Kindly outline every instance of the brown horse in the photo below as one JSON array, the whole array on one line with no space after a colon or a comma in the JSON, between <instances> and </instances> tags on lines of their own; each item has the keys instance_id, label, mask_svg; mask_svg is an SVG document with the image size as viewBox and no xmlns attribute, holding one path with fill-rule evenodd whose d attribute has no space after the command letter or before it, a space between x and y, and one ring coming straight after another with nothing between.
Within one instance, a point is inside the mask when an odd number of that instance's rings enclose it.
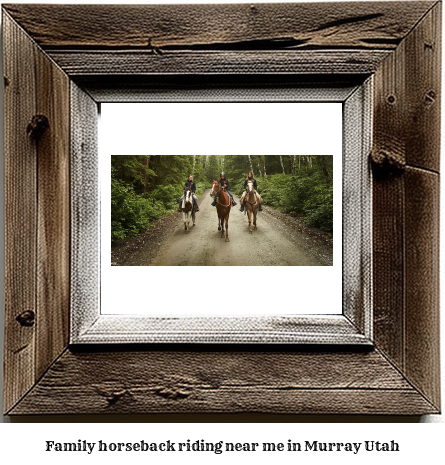
<instances>
[{"instance_id":1,"label":"brown horse","mask_svg":"<svg viewBox=\"0 0 445 465\"><path fill-rule=\"evenodd\" d=\"M231 207L231 199L225 188L222 188L219 182L214 180L210 194L213 197L218 194L218 198L216 206L218 217L218 231L222 230L221 234L221 238L225 237L224 236L224 222L226 234L225 242L229 242L228 229L228 223Z\"/></svg>"},{"instance_id":2,"label":"brown horse","mask_svg":"<svg viewBox=\"0 0 445 465\"><path fill-rule=\"evenodd\" d=\"M246 203L246 211L248 216L249 226L249 233L252 234L252 215L253 213L253 218L254 230L257 230L256 221L258 208L259 204L254 192L253 181L247 181L247 193L245 201Z\"/></svg>"}]
</instances>

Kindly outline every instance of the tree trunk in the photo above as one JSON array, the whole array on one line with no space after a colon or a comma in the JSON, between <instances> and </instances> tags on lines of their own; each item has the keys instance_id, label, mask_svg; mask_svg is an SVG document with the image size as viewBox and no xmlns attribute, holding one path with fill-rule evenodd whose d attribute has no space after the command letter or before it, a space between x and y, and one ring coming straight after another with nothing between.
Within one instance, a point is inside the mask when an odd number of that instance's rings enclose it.
<instances>
[{"instance_id":1,"label":"tree trunk","mask_svg":"<svg viewBox=\"0 0 445 465\"><path fill-rule=\"evenodd\" d=\"M282 155L280 155L280 161L283 173L284 174L286 174L285 171L283 160Z\"/></svg>"},{"instance_id":2,"label":"tree trunk","mask_svg":"<svg viewBox=\"0 0 445 465\"><path fill-rule=\"evenodd\" d=\"M330 183L332 179L331 175L328 169L325 156L317 156L316 159L317 163L320 167L322 171L325 178L327 184L331 184Z\"/></svg>"},{"instance_id":3,"label":"tree trunk","mask_svg":"<svg viewBox=\"0 0 445 465\"><path fill-rule=\"evenodd\" d=\"M144 173L144 181L143 192L146 193L148 189L148 178L149 160L149 156L147 156L145 160L146 171Z\"/></svg>"},{"instance_id":4,"label":"tree trunk","mask_svg":"<svg viewBox=\"0 0 445 465\"><path fill-rule=\"evenodd\" d=\"M294 161L291 155L289 155L291 171L291 175L294 176L295 174L295 168Z\"/></svg>"},{"instance_id":5,"label":"tree trunk","mask_svg":"<svg viewBox=\"0 0 445 465\"><path fill-rule=\"evenodd\" d=\"M267 179L266 167L265 158L266 160L266 155L263 155L263 162L264 174L264 178Z\"/></svg>"},{"instance_id":6,"label":"tree trunk","mask_svg":"<svg viewBox=\"0 0 445 465\"><path fill-rule=\"evenodd\" d=\"M248 156L250 168L250 170L254 176L252 162L251 157L249 154Z\"/></svg>"}]
</instances>

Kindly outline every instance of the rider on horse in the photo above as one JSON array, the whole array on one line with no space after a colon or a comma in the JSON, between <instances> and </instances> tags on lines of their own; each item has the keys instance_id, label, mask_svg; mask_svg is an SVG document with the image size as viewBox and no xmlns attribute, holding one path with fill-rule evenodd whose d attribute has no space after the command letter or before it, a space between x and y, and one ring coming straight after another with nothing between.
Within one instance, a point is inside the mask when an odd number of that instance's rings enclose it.
<instances>
[{"instance_id":1,"label":"rider on horse","mask_svg":"<svg viewBox=\"0 0 445 465\"><path fill-rule=\"evenodd\" d=\"M262 206L263 200L257 191L257 183L254 177L252 172L248 172L248 176L244 182L244 188L245 190L240 199L240 205L241 203L240 210L241 212L244 211L246 201L247 189L247 185L248 181L253 181L253 184L254 192L258 202L258 211L262 211Z\"/></svg>"},{"instance_id":2,"label":"rider on horse","mask_svg":"<svg viewBox=\"0 0 445 465\"><path fill-rule=\"evenodd\" d=\"M229 190L228 191L229 185L229 181L226 179L225 174L224 172L221 172L219 182L222 188L226 188L227 193L229 194L232 200L232 205L235 206L236 204L236 202L234 200L233 196ZM218 199L218 195L215 195L213 202L211 205L216 207L216 203Z\"/></svg>"},{"instance_id":3,"label":"rider on horse","mask_svg":"<svg viewBox=\"0 0 445 465\"><path fill-rule=\"evenodd\" d=\"M193 177L194 176L190 175L184 186L184 188L190 188L193 198L195 202L195 212L199 211L198 199L197 198L195 194L196 190L196 185L194 181L193 182ZM179 206L179 210L177 211L181 212L182 210L182 201L185 195L184 193L180 199Z\"/></svg>"}]
</instances>

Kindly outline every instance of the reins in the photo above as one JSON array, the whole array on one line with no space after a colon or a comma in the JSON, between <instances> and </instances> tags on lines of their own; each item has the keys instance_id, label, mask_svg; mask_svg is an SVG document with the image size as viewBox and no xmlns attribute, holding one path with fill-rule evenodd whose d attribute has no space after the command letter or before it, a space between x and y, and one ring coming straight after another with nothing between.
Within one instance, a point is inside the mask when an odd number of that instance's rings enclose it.
<instances>
[{"instance_id":1,"label":"reins","mask_svg":"<svg viewBox=\"0 0 445 465\"><path fill-rule=\"evenodd\" d=\"M259 206L259 202L257 196L256 197L254 190L250 191L246 189L246 193L247 193L245 200L245 202L250 204L253 207L257 202ZM253 203L246 199L250 196L250 192L255 198L255 202L253 202ZM249 182L248 183L248 184L252 184L252 189L253 187L253 183Z\"/></svg>"},{"instance_id":2,"label":"reins","mask_svg":"<svg viewBox=\"0 0 445 465\"><path fill-rule=\"evenodd\" d=\"M218 197L216 204L217 203L226 208L229 207L231 207L231 200L229 195L227 194L226 194L228 198L229 202L228 205L225 205L220 202ZM224 192L224 190L222 190L221 186L218 182L218 186L219 186L217 193L216 191L216 195L219 195L221 191Z\"/></svg>"}]
</instances>

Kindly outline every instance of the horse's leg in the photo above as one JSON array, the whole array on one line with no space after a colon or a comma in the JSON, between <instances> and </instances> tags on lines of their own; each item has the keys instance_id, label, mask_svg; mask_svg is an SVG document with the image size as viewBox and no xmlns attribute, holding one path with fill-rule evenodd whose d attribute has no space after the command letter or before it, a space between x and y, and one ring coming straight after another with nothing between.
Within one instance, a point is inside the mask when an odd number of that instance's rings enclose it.
<instances>
[{"instance_id":1,"label":"horse's leg","mask_svg":"<svg viewBox=\"0 0 445 465\"><path fill-rule=\"evenodd\" d=\"M225 218L226 234L225 242L229 242L228 228L228 224L230 211L229 209L229 214L228 212Z\"/></svg>"},{"instance_id":2,"label":"horse's leg","mask_svg":"<svg viewBox=\"0 0 445 465\"><path fill-rule=\"evenodd\" d=\"M254 230L257 230L256 221L257 216L257 212L258 206L255 208L254 209L254 219L253 217Z\"/></svg>"},{"instance_id":3,"label":"horse's leg","mask_svg":"<svg viewBox=\"0 0 445 465\"><path fill-rule=\"evenodd\" d=\"M197 225L196 224L196 213L194 209L192 210L192 214L193 226Z\"/></svg>"},{"instance_id":4,"label":"horse's leg","mask_svg":"<svg viewBox=\"0 0 445 465\"><path fill-rule=\"evenodd\" d=\"M183 214L182 212L183 217L184 227L185 231L187 231L187 225L186 223L187 219L187 215L183 210Z\"/></svg>"},{"instance_id":5,"label":"horse's leg","mask_svg":"<svg viewBox=\"0 0 445 465\"><path fill-rule=\"evenodd\" d=\"M252 234L251 221L251 213L252 213L250 208L248 207L250 206L246 206L247 213L249 225L249 234Z\"/></svg>"},{"instance_id":6,"label":"horse's leg","mask_svg":"<svg viewBox=\"0 0 445 465\"><path fill-rule=\"evenodd\" d=\"M225 237L224 236L225 231L224 230L224 217L222 217L220 218L221 228L221 238Z\"/></svg>"},{"instance_id":7,"label":"horse's leg","mask_svg":"<svg viewBox=\"0 0 445 465\"><path fill-rule=\"evenodd\" d=\"M218 231L222 230L221 229L221 219L219 215L219 212L218 215Z\"/></svg>"}]
</instances>

